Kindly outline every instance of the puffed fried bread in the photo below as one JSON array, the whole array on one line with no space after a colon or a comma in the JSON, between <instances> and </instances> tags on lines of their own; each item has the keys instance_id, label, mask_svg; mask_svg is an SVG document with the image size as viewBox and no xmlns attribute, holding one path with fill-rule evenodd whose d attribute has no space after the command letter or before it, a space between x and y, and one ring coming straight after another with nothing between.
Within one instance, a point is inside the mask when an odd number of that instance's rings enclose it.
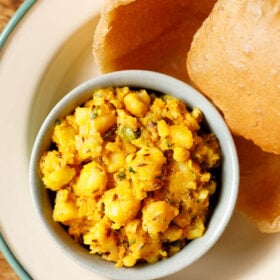
<instances>
[{"instance_id":1,"label":"puffed fried bread","mask_svg":"<svg viewBox=\"0 0 280 280\"><path fill-rule=\"evenodd\" d=\"M239 157L240 171L240 180L239 193L237 203L237 210L244 214L246 216L258 227L260 231L268 233L276 232L280 232L280 182L279 178L280 164L280 156L262 151L261 149L250 141L245 139L242 137L234 137Z\"/></svg>"},{"instance_id":2,"label":"puffed fried bread","mask_svg":"<svg viewBox=\"0 0 280 280\"><path fill-rule=\"evenodd\" d=\"M187 70L193 84L216 104L223 114L228 125L233 133L251 140L265 151L280 155L280 35L280 1L268 0L219 0L208 17L195 35L187 59Z\"/></svg>"},{"instance_id":3,"label":"puffed fried bread","mask_svg":"<svg viewBox=\"0 0 280 280\"><path fill-rule=\"evenodd\" d=\"M102 73L126 69L139 69L152 70L165 73L176 77L184 81L188 81L187 71L185 65L186 56L194 34L208 15L216 1L214 0L202 0L198 1L188 0L125 0L113 1L106 1L101 13L101 16L95 32L93 44L93 51L98 67Z\"/></svg>"}]
</instances>

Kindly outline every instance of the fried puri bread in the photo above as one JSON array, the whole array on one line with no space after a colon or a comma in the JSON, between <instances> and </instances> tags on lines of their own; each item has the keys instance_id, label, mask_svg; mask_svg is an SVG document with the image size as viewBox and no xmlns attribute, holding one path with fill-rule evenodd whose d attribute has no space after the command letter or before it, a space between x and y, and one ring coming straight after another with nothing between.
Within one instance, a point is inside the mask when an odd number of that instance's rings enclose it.
<instances>
[{"instance_id":1,"label":"fried puri bread","mask_svg":"<svg viewBox=\"0 0 280 280\"><path fill-rule=\"evenodd\" d=\"M257 0L253 1L247 0L219 0L208 17L195 35L187 59L187 70L193 84L216 104L223 113L226 121L232 132L251 140L265 151L280 155L280 35L280 1L268 0Z\"/></svg>"},{"instance_id":2,"label":"fried puri bread","mask_svg":"<svg viewBox=\"0 0 280 280\"><path fill-rule=\"evenodd\" d=\"M95 32L93 44L93 52L100 70L104 73L118 70L129 69L138 69L153 70L171 75L185 81L188 81L185 60L194 34L208 15L216 1L212 0L202 0L198 1L188 0L122 0L114 1L110 0L105 2L98 25Z\"/></svg>"},{"instance_id":3,"label":"fried puri bread","mask_svg":"<svg viewBox=\"0 0 280 280\"><path fill-rule=\"evenodd\" d=\"M280 108L277 93L278 82L277 77L278 70L277 63L280 53L277 49L277 44L270 43L274 39L279 41L277 27L278 18L274 13L277 9L277 1L218 1L208 19L207 17L216 1L202 1L130 0L106 2L94 37L93 52L101 72L107 72L125 69L146 69L166 73L189 82L188 73L186 73L186 55L196 30L204 23L196 34L187 58L187 66L192 82L219 107L232 131L252 140L262 148L240 136L235 137L239 157L241 177L237 209L248 217L263 232L275 232L280 231L280 181L278 175L280 168L280 156L265 152L261 149L278 152L277 136L279 132L279 120L275 116L279 115ZM273 58L267 53L274 53ZM244 22L247 16L248 23Z\"/></svg>"},{"instance_id":4,"label":"fried puri bread","mask_svg":"<svg viewBox=\"0 0 280 280\"><path fill-rule=\"evenodd\" d=\"M280 232L280 182L279 178L280 162L280 156L270 153L265 152L250 141L247 140L242 137L235 137L235 141L239 157L240 171L240 186L237 204L237 209L244 214L256 224L260 231L269 233L274 232Z\"/></svg>"}]
</instances>

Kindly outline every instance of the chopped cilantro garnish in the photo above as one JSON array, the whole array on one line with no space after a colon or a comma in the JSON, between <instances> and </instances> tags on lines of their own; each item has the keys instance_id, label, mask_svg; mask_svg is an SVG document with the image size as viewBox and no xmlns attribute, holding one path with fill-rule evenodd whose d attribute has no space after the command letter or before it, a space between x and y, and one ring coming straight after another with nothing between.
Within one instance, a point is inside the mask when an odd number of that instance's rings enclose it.
<instances>
[{"instance_id":1,"label":"chopped cilantro garnish","mask_svg":"<svg viewBox=\"0 0 280 280\"><path fill-rule=\"evenodd\" d=\"M126 178L126 174L125 171L119 171L119 174L118 172L117 177L121 180Z\"/></svg>"},{"instance_id":2,"label":"chopped cilantro garnish","mask_svg":"<svg viewBox=\"0 0 280 280\"><path fill-rule=\"evenodd\" d=\"M128 171L132 173L135 173L135 171L132 167L128 167Z\"/></svg>"}]
</instances>

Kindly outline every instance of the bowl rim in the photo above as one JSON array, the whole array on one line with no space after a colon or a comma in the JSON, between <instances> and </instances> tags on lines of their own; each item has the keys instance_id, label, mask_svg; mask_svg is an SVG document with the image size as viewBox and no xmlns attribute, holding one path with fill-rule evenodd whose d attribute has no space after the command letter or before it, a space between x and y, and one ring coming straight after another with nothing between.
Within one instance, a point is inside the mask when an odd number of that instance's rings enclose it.
<instances>
[{"instance_id":1,"label":"bowl rim","mask_svg":"<svg viewBox=\"0 0 280 280\"><path fill-rule=\"evenodd\" d=\"M73 89L58 101L49 113L43 122L36 137L31 153L29 169L29 188L33 205L42 224L56 244L62 248L65 253L73 258L88 269L92 271L114 279L153 279L169 275L174 273L193 263L202 256L213 246L223 233L233 213L237 198L239 182L239 169L238 158L234 142L231 134L224 120L219 112L213 104L199 92L184 82L168 75L156 72L144 70L122 70L101 75L84 82ZM222 167L222 175L223 187L220 191L220 196L221 200L216 206L212 215L205 234L201 237L192 241L180 251L171 257L153 264L142 265L130 268L115 268L114 263L102 260L99 256L89 255L87 250L84 249L72 240L66 232L56 223L51 218L51 208L49 200L46 194L46 190L42 189L40 180L37 175L37 168L39 159L43 151L46 150L49 143L50 135L57 119L73 111L73 109L87 100L92 96L92 90L109 86L114 87L127 86L148 89L168 94L180 99L189 107L199 107L201 110L207 123L218 139L220 144L223 158Z\"/></svg>"}]
</instances>

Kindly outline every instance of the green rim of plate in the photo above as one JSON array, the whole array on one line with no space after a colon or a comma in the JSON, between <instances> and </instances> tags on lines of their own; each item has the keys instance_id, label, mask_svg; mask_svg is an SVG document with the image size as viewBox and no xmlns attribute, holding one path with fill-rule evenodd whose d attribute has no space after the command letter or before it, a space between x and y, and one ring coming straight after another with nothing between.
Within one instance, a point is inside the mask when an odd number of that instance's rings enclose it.
<instances>
[{"instance_id":1,"label":"green rim of plate","mask_svg":"<svg viewBox=\"0 0 280 280\"><path fill-rule=\"evenodd\" d=\"M5 27L0 34L0 50L1 50L9 36L15 27L18 23L23 17L26 13L36 1L37 0L25 0L18 9L8 22Z\"/></svg>"},{"instance_id":2,"label":"green rim of plate","mask_svg":"<svg viewBox=\"0 0 280 280\"><path fill-rule=\"evenodd\" d=\"M30 280L32 279L26 271L22 266L17 260L7 245L3 238L1 234L0 235L0 250L9 264L19 277L22 280Z\"/></svg>"},{"instance_id":3,"label":"green rim of plate","mask_svg":"<svg viewBox=\"0 0 280 280\"><path fill-rule=\"evenodd\" d=\"M0 50L2 49L6 41L16 26L26 13L32 6L36 1L37 0L25 0L18 9L8 22L5 27L0 34ZM20 279L25 280L30 280L32 279L27 272L17 260L9 248L0 232L0 251L4 256L7 261L15 272L18 275Z\"/></svg>"}]
</instances>

